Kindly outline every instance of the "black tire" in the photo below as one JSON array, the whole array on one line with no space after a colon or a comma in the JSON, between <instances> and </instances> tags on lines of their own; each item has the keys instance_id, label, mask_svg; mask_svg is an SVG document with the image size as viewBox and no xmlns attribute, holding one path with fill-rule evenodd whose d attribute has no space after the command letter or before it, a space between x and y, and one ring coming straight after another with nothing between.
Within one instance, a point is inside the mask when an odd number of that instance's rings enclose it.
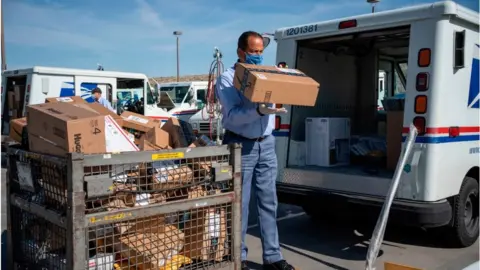
<instances>
[{"instance_id":1,"label":"black tire","mask_svg":"<svg viewBox=\"0 0 480 270\"><path fill-rule=\"evenodd\" d=\"M467 247L475 243L479 236L479 185L476 179L469 177L465 177L461 186L459 194L454 200L452 238L452 244L461 247Z\"/></svg>"}]
</instances>

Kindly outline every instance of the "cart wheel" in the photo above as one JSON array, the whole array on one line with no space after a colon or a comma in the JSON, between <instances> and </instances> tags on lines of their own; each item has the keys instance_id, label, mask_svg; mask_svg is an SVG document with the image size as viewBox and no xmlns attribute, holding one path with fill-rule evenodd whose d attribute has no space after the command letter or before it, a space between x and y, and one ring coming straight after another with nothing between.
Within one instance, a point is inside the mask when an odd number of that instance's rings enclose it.
<instances>
[{"instance_id":1,"label":"cart wheel","mask_svg":"<svg viewBox=\"0 0 480 270\"><path fill-rule=\"evenodd\" d=\"M465 247L471 246L478 239L479 233L479 185L476 179L469 177L465 177L461 187L460 192L455 201L454 209L453 224L452 232L453 234L452 241L456 246Z\"/></svg>"}]
</instances>

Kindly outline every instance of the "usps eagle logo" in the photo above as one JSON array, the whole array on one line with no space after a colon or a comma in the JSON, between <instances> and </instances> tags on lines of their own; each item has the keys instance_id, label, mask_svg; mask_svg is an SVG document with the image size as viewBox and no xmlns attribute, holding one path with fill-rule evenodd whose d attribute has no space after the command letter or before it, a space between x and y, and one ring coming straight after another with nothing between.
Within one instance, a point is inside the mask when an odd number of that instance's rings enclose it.
<instances>
[{"instance_id":1,"label":"usps eagle logo","mask_svg":"<svg viewBox=\"0 0 480 270\"><path fill-rule=\"evenodd\" d=\"M480 77L479 75L480 71L480 67L479 69L480 63L479 56L480 46L479 44L475 44L474 49L472 63L470 83L469 89L468 104L468 108L472 108L479 109L480 107L480 83L479 81Z\"/></svg>"}]
</instances>

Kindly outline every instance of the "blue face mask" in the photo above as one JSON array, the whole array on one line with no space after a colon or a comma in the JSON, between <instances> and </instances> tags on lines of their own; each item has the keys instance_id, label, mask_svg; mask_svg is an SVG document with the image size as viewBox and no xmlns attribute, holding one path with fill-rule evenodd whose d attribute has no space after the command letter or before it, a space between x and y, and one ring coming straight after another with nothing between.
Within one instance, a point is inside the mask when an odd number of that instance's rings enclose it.
<instances>
[{"instance_id":1,"label":"blue face mask","mask_svg":"<svg viewBox=\"0 0 480 270\"><path fill-rule=\"evenodd\" d=\"M261 65L263 62L263 55L254 55L246 53L245 59L245 63L250 64L257 65Z\"/></svg>"}]
</instances>

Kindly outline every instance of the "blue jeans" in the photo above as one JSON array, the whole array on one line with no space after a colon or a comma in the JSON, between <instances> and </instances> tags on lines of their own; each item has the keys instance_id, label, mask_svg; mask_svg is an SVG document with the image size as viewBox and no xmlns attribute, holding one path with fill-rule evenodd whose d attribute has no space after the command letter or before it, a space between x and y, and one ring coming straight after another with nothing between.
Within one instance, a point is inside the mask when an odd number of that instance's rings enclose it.
<instances>
[{"instance_id":1,"label":"blue jeans","mask_svg":"<svg viewBox=\"0 0 480 270\"><path fill-rule=\"evenodd\" d=\"M277 159L275 151L275 140L274 136L270 135L260 142L248 140L236 137L229 137L227 134L223 140L224 144L235 143L242 143L242 252L241 257L243 262L247 257L248 249L245 243L245 238L248 227L249 204L252 189L256 196L263 253L263 261L267 264L276 262L283 259L280 249L276 217L278 204L276 190L277 166Z\"/></svg>"}]
</instances>

